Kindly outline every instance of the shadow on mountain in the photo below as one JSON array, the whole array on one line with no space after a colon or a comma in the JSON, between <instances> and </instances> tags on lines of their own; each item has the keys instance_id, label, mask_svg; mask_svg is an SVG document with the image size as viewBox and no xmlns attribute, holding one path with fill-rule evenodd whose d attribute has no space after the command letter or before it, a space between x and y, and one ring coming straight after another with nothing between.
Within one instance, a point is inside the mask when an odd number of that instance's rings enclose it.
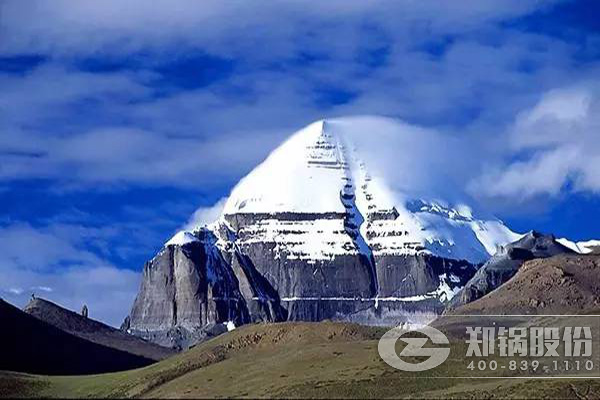
<instances>
[{"instance_id":1,"label":"shadow on mountain","mask_svg":"<svg viewBox=\"0 0 600 400\"><path fill-rule=\"evenodd\" d=\"M24 312L59 329L76 336L94 343L112 348L157 361L175 354L175 350L151 343L143 339L84 316L63 308L56 304L40 298L35 298L24 308Z\"/></svg>"},{"instance_id":2,"label":"shadow on mountain","mask_svg":"<svg viewBox=\"0 0 600 400\"><path fill-rule=\"evenodd\" d=\"M143 357L88 341L59 329L24 312L0 299L0 370L5 370L50 375L74 375L93 374L118 371L142 367L154 363L152 359Z\"/></svg>"}]
</instances>

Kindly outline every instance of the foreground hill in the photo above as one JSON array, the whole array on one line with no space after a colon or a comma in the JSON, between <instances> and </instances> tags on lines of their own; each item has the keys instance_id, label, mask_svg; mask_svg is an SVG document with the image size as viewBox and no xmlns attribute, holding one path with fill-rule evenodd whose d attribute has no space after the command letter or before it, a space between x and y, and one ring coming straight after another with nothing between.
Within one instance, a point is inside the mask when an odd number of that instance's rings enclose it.
<instances>
[{"instance_id":1,"label":"foreground hill","mask_svg":"<svg viewBox=\"0 0 600 400\"><path fill-rule=\"evenodd\" d=\"M71 334L95 343L154 360L160 360L165 358L174 354L174 350L153 344L135 336L131 335L102 323L75 313L47 300L37 298L31 300L29 304L24 308L24 312L60 329Z\"/></svg>"},{"instance_id":2,"label":"foreground hill","mask_svg":"<svg viewBox=\"0 0 600 400\"><path fill-rule=\"evenodd\" d=\"M526 262L510 280L482 298L453 310L448 314L502 314L506 315L515 314L565 314L589 312L600 307L600 255L568 255L564 254L545 259L537 259Z\"/></svg>"},{"instance_id":3,"label":"foreground hill","mask_svg":"<svg viewBox=\"0 0 600 400\"><path fill-rule=\"evenodd\" d=\"M136 368L150 364L154 360L97 344L63 331L24 312L0 299L0 370L5 370L55 375L68 375L98 373Z\"/></svg>"},{"instance_id":4,"label":"foreground hill","mask_svg":"<svg viewBox=\"0 0 600 400\"><path fill-rule=\"evenodd\" d=\"M447 367L416 376L394 369L383 362L377 352L378 339L385 330L350 324L326 322L316 323L287 323L247 325L203 343L183 353L142 369L101 375L78 377L48 377L9 373L0 374L0 396L73 397L213 398L218 397L335 398L381 398L385 397L438 398L544 397L551 398L568 398L600 392L600 382L579 379L554 381L513 379L487 380L444 379L449 371L465 360L449 359Z\"/></svg>"}]
</instances>

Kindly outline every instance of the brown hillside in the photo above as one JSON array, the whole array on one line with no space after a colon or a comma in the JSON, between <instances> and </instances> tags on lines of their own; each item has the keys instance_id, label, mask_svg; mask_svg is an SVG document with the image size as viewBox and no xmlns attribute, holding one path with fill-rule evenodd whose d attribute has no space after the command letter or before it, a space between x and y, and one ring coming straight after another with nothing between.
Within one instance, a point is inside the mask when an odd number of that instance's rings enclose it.
<instances>
[{"instance_id":1,"label":"brown hillside","mask_svg":"<svg viewBox=\"0 0 600 400\"><path fill-rule=\"evenodd\" d=\"M505 315L518 314L572 314L591 313L600 308L600 255L560 255L551 258L531 260L525 263L519 270L515 276L495 290L482 298L453 310L450 314L501 314Z\"/></svg>"}]
</instances>

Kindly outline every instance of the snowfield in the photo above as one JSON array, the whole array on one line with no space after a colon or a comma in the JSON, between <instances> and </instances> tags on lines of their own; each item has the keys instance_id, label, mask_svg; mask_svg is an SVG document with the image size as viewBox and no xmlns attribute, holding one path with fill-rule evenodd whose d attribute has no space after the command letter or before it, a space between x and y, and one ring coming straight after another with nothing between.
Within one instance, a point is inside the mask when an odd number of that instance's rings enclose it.
<instances>
[{"instance_id":1,"label":"snowfield","mask_svg":"<svg viewBox=\"0 0 600 400\"><path fill-rule=\"evenodd\" d=\"M262 219L253 225L246 225L236 234L248 243L259 241L275 243L280 255L293 259L315 260L328 259L344 254L355 254L371 250L373 255L389 255L427 253L453 259L463 259L475 264L485 262L501 245L517 240L520 236L509 229L499 220L490 217L480 218L468 204L460 203L451 205L442 200L419 197L415 194L399 190L365 165L355 141L357 133L345 119L316 121L297 132L270 154L265 160L235 186L226 202L217 224L225 225L227 216L245 214L266 214L271 217ZM391 124L398 124L398 134L404 134L403 125L384 118L371 118L369 127L376 123L385 124L388 132ZM182 244L191 239L191 232L179 232L168 244ZM316 215L316 218L280 218L282 214ZM373 132L362 132L367 135Z\"/></svg>"}]
</instances>

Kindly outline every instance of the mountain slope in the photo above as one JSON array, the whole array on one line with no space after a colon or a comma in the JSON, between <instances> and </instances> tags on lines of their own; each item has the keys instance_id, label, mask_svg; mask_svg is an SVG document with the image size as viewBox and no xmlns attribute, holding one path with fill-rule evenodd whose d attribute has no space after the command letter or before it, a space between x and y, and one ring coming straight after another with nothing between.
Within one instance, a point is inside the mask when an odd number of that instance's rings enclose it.
<instances>
[{"instance_id":1,"label":"mountain slope","mask_svg":"<svg viewBox=\"0 0 600 400\"><path fill-rule=\"evenodd\" d=\"M538 259L527 261L510 280L480 299L464 305L452 311L452 315L467 314L551 314L555 315L579 313L584 312L589 313L600 308L600 283L598 279L600 272L600 256L566 254L544 259Z\"/></svg>"},{"instance_id":2,"label":"mountain slope","mask_svg":"<svg viewBox=\"0 0 600 400\"><path fill-rule=\"evenodd\" d=\"M184 347L206 332L231 320L236 326L253 321L317 321L328 319L373 324L426 323L442 311L446 302L472 277L478 267L500 246L520 238L500 221L460 201L454 203L423 194L421 190L393 185L375 169L369 169L363 159L366 155L360 141L362 137L381 135L380 147L391 134L400 136L422 133L407 131L403 124L384 118L352 119L317 121L292 135L233 189L220 217L211 225L177 233L144 268L142 285L132 308L128 327L135 333L151 340Z\"/></svg>"},{"instance_id":3,"label":"mountain slope","mask_svg":"<svg viewBox=\"0 0 600 400\"><path fill-rule=\"evenodd\" d=\"M43 299L35 298L24 308L24 312L61 330L89 341L98 344L154 360L160 360L165 358L174 354L173 350L168 348L162 347L99 322L82 316L69 310L63 308L49 301Z\"/></svg>"},{"instance_id":4,"label":"mountain slope","mask_svg":"<svg viewBox=\"0 0 600 400\"><path fill-rule=\"evenodd\" d=\"M597 380L573 379L549 380L499 379L495 380L463 379L442 379L446 376L458 376L468 361L455 356L441 367L417 375L392 368L381 360L377 350L378 340L386 329L378 329L343 323L307 323L258 324L245 326L201 344L185 352L146 368L118 373L78 377L49 377L0 373L0 397L20 396L62 398L66 397L87 398L235 398L239 397L262 398L457 398L571 398L580 393L600 392L600 384ZM464 346L464 342L452 345Z\"/></svg>"},{"instance_id":5,"label":"mountain slope","mask_svg":"<svg viewBox=\"0 0 600 400\"><path fill-rule=\"evenodd\" d=\"M525 262L537 258L546 258L561 254L575 254L572 250L557 241L553 235L545 235L535 231L531 231L518 240L500 248L498 252L479 269L476 273L452 299L446 307L446 313L452 313L453 309L476 300L491 292L513 277Z\"/></svg>"},{"instance_id":6,"label":"mountain slope","mask_svg":"<svg viewBox=\"0 0 600 400\"><path fill-rule=\"evenodd\" d=\"M27 314L6 302L0 299L0 370L6 370L53 375L82 374L98 373L136 368L151 364L153 360L97 344L72 335Z\"/></svg>"}]
</instances>

